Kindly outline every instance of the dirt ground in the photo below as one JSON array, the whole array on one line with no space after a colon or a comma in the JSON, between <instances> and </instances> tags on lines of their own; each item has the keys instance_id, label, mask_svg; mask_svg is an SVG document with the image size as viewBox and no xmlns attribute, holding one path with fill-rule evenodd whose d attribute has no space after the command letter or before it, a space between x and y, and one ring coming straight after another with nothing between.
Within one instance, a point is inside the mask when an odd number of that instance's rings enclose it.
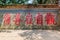
<instances>
[{"instance_id":1,"label":"dirt ground","mask_svg":"<svg viewBox=\"0 0 60 40\"><path fill-rule=\"evenodd\" d=\"M50 30L4 30L6 31L2 30L4 31L0 32L0 40L60 40L60 32L58 31L52 30L54 31Z\"/></svg>"}]
</instances>

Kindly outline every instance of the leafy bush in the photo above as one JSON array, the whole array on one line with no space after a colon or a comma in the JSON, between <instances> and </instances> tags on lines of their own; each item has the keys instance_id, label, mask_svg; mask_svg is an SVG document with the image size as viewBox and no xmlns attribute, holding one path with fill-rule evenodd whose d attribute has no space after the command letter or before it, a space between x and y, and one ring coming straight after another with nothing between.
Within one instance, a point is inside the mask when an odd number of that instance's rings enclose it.
<instances>
[{"instance_id":1,"label":"leafy bush","mask_svg":"<svg viewBox=\"0 0 60 40\"><path fill-rule=\"evenodd\" d=\"M30 4L29 2L31 1L31 4L52 4L56 4L57 2L57 0L4 0L0 0L0 5L12 5L23 4Z\"/></svg>"}]
</instances>

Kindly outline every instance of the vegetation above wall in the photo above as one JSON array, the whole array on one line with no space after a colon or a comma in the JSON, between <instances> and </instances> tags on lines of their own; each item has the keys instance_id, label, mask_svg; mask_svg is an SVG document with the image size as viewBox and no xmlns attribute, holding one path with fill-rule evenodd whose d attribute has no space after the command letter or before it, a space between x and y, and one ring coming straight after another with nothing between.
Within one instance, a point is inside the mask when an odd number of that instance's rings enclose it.
<instances>
[{"instance_id":1,"label":"vegetation above wall","mask_svg":"<svg viewBox=\"0 0 60 40\"><path fill-rule=\"evenodd\" d=\"M58 0L0 0L0 8L54 8L58 7Z\"/></svg>"},{"instance_id":2,"label":"vegetation above wall","mask_svg":"<svg viewBox=\"0 0 60 40\"><path fill-rule=\"evenodd\" d=\"M22 5L33 4L57 4L57 0L0 0L0 5L15 5L19 4Z\"/></svg>"}]
</instances>

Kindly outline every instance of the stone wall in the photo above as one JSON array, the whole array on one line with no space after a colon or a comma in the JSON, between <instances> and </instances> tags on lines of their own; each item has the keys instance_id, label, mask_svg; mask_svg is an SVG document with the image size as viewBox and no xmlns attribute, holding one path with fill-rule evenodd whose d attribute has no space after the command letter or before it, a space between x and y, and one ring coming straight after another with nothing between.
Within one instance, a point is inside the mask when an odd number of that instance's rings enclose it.
<instances>
[{"instance_id":1,"label":"stone wall","mask_svg":"<svg viewBox=\"0 0 60 40\"><path fill-rule=\"evenodd\" d=\"M6 13L14 14L19 13L25 16L23 17L25 17L27 13L28 15L29 11L31 13L33 17L36 16L37 13L41 13L43 15L43 20L44 18L45 14L49 12L53 13L51 14L57 14L54 16L56 16L55 20L57 21L57 15L59 15L58 10L59 9L54 8L56 9L50 8L45 9L39 8L40 9L36 8L32 8L34 9L30 8L30 9L2 9L0 10L0 14L3 15ZM0 17L0 25L2 23L3 17L4 16ZM44 27L46 25L45 22L45 20L42 21L44 21L43 25L44 23ZM58 21L59 20L58 22L60 21L58 17ZM60 25L60 24L59 23L59 25ZM34 19L34 18L33 18L33 19Z\"/></svg>"}]
</instances>

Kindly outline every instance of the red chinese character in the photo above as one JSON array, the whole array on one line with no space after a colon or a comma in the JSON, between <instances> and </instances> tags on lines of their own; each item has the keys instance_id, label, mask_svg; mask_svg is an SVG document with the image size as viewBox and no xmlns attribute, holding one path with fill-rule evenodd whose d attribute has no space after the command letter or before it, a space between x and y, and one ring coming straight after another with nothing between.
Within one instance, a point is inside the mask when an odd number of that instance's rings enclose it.
<instances>
[{"instance_id":1,"label":"red chinese character","mask_svg":"<svg viewBox=\"0 0 60 40\"><path fill-rule=\"evenodd\" d=\"M43 24L43 16L39 13L38 13L35 18L36 22L36 24L41 25Z\"/></svg>"},{"instance_id":2,"label":"red chinese character","mask_svg":"<svg viewBox=\"0 0 60 40\"><path fill-rule=\"evenodd\" d=\"M24 23L28 24L32 24L32 16L29 12L26 16L26 22Z\"/></svg>"},{"instance_id":3,"label":"red chinese character","mask_svg":"<svg viewBox=\"0 0 60 40\"><path fill-rule=\"evenodd\" d=\"M46 17L46 21L48 25L53 24L55 24L55 20L54 15L50 14L52 13L47 13Z\"/></svg>"},{"instance_id":4,"label":"red chinese character","mask_svg":"<svg viewBox=\"0 0 60 40\"><path fill-rule=\"evenodd\" d=\"M15 17L14 23L18 26L19 26L21 21L20 16L21 16L18 12Z\"/></svg>"},{"instance_id":5,"label":"red chinese character","mask_svg":"<svg viewBox=\"0 0 60 40\"><path fill-rule=\"evenodd\" d=\"M6 25L10 24L10 19L11 17L9 13L6 13L3 18L4 22L5 26Z\"/></svg>"}]
</instances>

